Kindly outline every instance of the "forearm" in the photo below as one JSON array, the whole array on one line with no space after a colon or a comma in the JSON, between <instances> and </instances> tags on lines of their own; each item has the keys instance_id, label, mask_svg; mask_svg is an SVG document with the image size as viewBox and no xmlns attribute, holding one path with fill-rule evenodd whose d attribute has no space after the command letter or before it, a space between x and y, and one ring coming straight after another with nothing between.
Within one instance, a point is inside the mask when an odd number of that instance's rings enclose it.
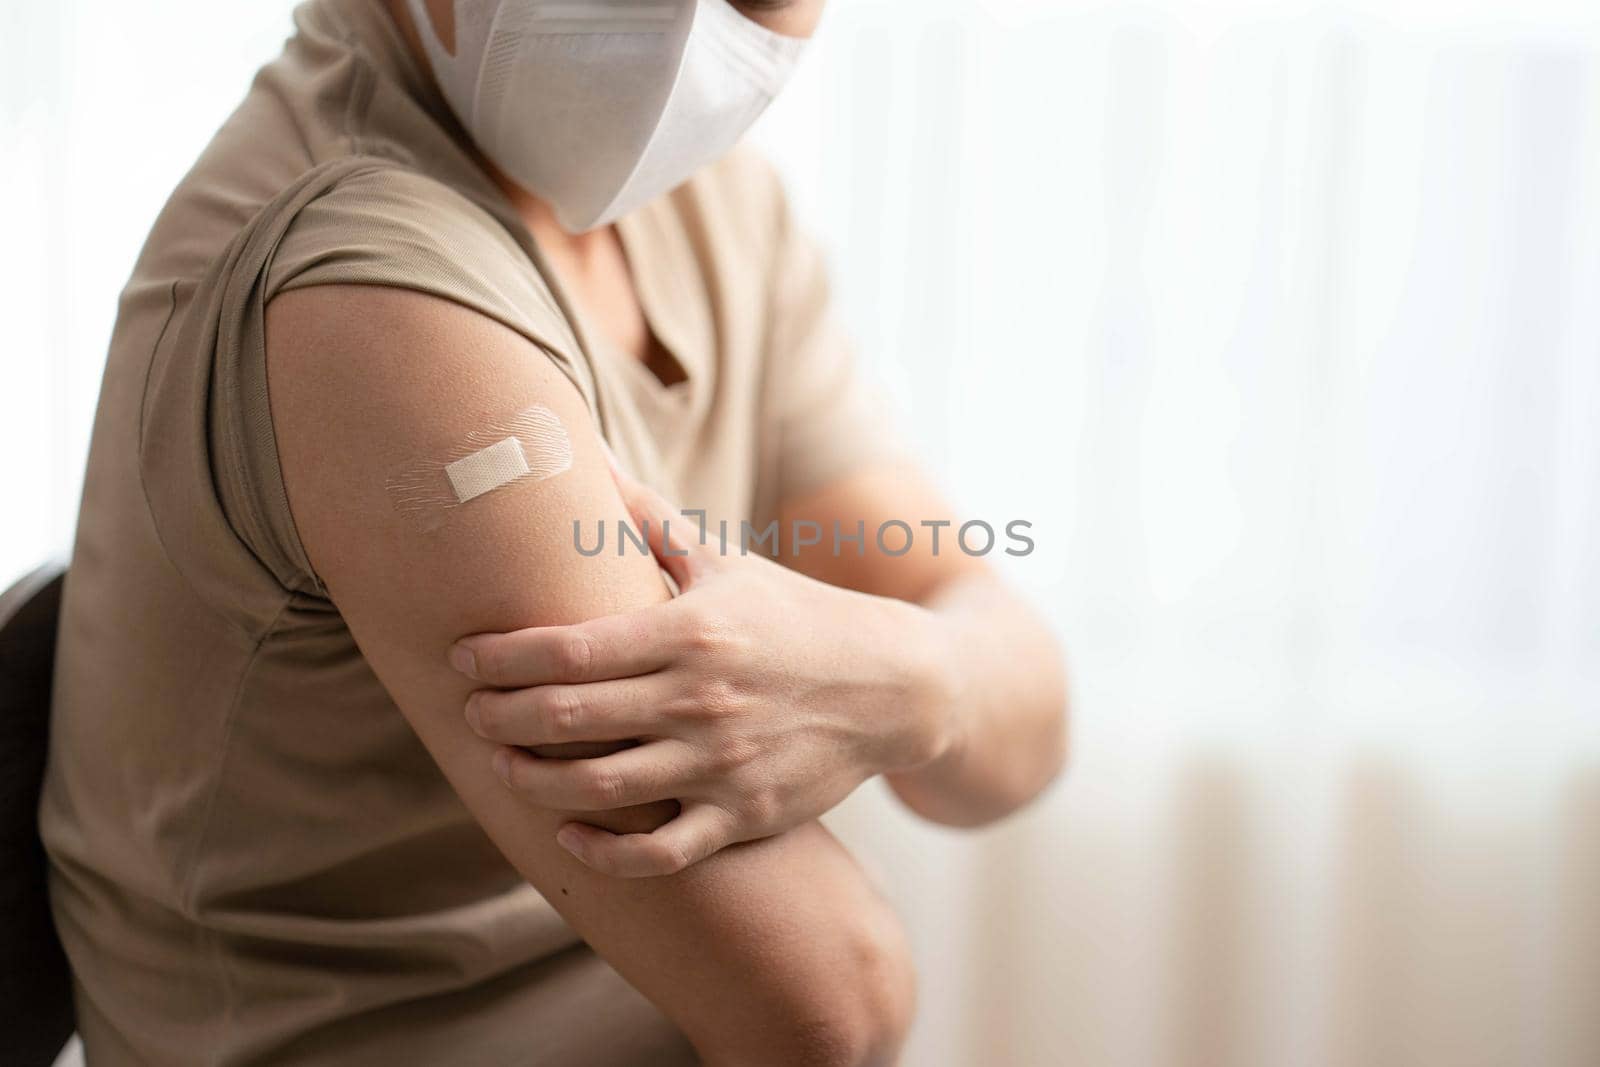
<instances>
[{"instance_id":1,"label":"forearm","mask_svg":"<svg viewBox=\"0 0 1600 1067\"><path fill-rule=\"evenodd\" d=\"M891 787L907 806L929 820L949 825L975 826L1003 817L1034 798L1064 766L1067 749L1066 686L1060 651L1048 627L1031 608L991 573L977 572L958 576L936 588L920 605L922 636L937 696L928 709L944 738L938 755L926 764L886 774Z\"/></svg>"}]
</instances>

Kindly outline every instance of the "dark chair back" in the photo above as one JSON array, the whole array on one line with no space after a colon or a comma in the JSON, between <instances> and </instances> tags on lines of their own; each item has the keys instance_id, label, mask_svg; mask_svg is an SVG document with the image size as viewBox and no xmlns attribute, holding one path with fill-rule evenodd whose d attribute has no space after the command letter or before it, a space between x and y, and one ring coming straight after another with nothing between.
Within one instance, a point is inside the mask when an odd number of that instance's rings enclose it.
<instances>
[{"instance_id":1,"label":"dark chair back","mask_svg":"<svg viewBox=\"0 0 1600 1067\"><path fill-rule=\"evenodd\" d=\"M53 665L65 569L59 564L45 564L0 593L0 1051L0 1061L8 1067L50 1067L75 1028L70 972L52 921L46 893L47 860L38 834L37 816L47 748Z\"/></svg>"}]
</instances>

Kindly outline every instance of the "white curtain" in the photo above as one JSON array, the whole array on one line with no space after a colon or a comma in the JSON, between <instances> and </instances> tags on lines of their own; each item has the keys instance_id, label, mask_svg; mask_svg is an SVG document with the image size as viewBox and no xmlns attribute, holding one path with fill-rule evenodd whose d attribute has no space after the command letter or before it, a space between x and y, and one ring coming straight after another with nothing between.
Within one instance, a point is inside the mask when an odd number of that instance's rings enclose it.
<instances>
[{"instance_id":1,"label":"white curtain","mask_svg":"<svg viewBox=\"0 0 1600 1067\"><path fill-rule=\"evenodd\" d=\"M1042 803L991 832L959 836L918 824L868 787L831 818L900 904L917 949L923 994L907 1065L1356 1067L1600 1063L1600 300L1600 16L1590 3L1390 0L1333 6L1179 0L835 0L814 56L758 134L831 247L842 307L928 463L972 516L1033 522L1038 551L1002 564L1060 626L1074 679L1076 761ZM286 28L286 4L9 4L0 24L10 254L0 258L6 329L0 420L9 516L0 533L6 572L67 537L113 298L158 202Z\"/></svg>"},{"instance_id":2,"label":"white curtain","mask_svg":"<svg viewBox=\"0 0 1600 1067\"><path fill-rule=\"evenodd\" d=\"M918 826L869 789L832 820L878 866L911 925L923 977L922 1013L908 1064L1346 1067L1600 1063L1600 300L1600 10L1588 5L1378 3L1310 8L1299 4L856 2L835 3L817 62L762 132L831 245L845 305L868 353L895 388L909 431L969 513L1035 521L1039 552L1008 569L1059 622L1074 674L1076 763L1044 803L994 832L963 839Z\"/></svg>"}]
</instances>

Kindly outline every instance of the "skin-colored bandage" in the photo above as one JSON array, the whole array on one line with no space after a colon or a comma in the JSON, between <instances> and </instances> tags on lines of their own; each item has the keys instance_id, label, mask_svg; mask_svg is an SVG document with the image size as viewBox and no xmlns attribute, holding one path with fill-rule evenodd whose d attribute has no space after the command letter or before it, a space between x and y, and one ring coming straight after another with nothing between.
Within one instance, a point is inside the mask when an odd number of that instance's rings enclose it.
<instances>
[{"instance_id":1,"label":"skin-colored bandage","mask_svg":"<svg viewBox=\"0 0 1600 1067\"><path fill-rule=\"evenodd\" d=\"M461 444L440 458L411 463L388 478L387 487L397 510L431 528L441 525L455 508L507 486L550 478L572 468L572 450L569 435L554 413L541 405L534 405L468 434Z\"/></svg>"}]
</instances>

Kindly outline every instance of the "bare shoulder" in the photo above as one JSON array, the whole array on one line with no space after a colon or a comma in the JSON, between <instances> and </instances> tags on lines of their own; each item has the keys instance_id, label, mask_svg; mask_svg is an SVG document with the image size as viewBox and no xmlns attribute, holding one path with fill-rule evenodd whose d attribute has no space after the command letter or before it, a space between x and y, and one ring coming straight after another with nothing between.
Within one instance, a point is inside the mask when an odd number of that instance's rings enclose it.
<instances>
[{"instance_id":1,"label":"bare shoulder","mask_svg":"<svg viewBox=\"0 0 1600 1067\"><path fill-rule=\"evenodd\" d=\"M597 430L585 400L553 361L526 337L464 306L416 291L376 286L335 286L296 289L277 296L267 307L266 336L270 410L291 511L308 556L330 591L347 595L340 607L361 616L364 601L396 608L392 576L401 573L477 579L497 562L490 545L515 546L521 553L500 572L500 579L536 572L547 591L553 582L594 583L594 575L576 573L581 559L563 551L572 517L615 514L617 503ZM461 486L480 490L466 498L450 480L450 465L500 443L499 459L521 463L527 470L491 487L481 479ZM442 610L459 597L429 600ZM529 429L530 411L542 421ZM510 458L511 441L523 452ZM542 620L518 617L519 626ZM474 606L461 601L457 615Z\"/></svg>"},{"instance_id":2,"label":"bare shoulder","mask_svg":"<svg viewBox=\"0 0 1600 1067\"><path fill-rule=\"evenodd\" d=\"M522 388L559 403L564 392L581 405L574 387L536 345L500 323L452 301L413 290L369 285L325 285L288 291L274 298L266 310L267 355L273 419L320 436L335 433L340 425L358 430L361 419L403 420L412 433L447 428L464 412L475 415L496 396Z\"/></svg>"}]
</instances>

